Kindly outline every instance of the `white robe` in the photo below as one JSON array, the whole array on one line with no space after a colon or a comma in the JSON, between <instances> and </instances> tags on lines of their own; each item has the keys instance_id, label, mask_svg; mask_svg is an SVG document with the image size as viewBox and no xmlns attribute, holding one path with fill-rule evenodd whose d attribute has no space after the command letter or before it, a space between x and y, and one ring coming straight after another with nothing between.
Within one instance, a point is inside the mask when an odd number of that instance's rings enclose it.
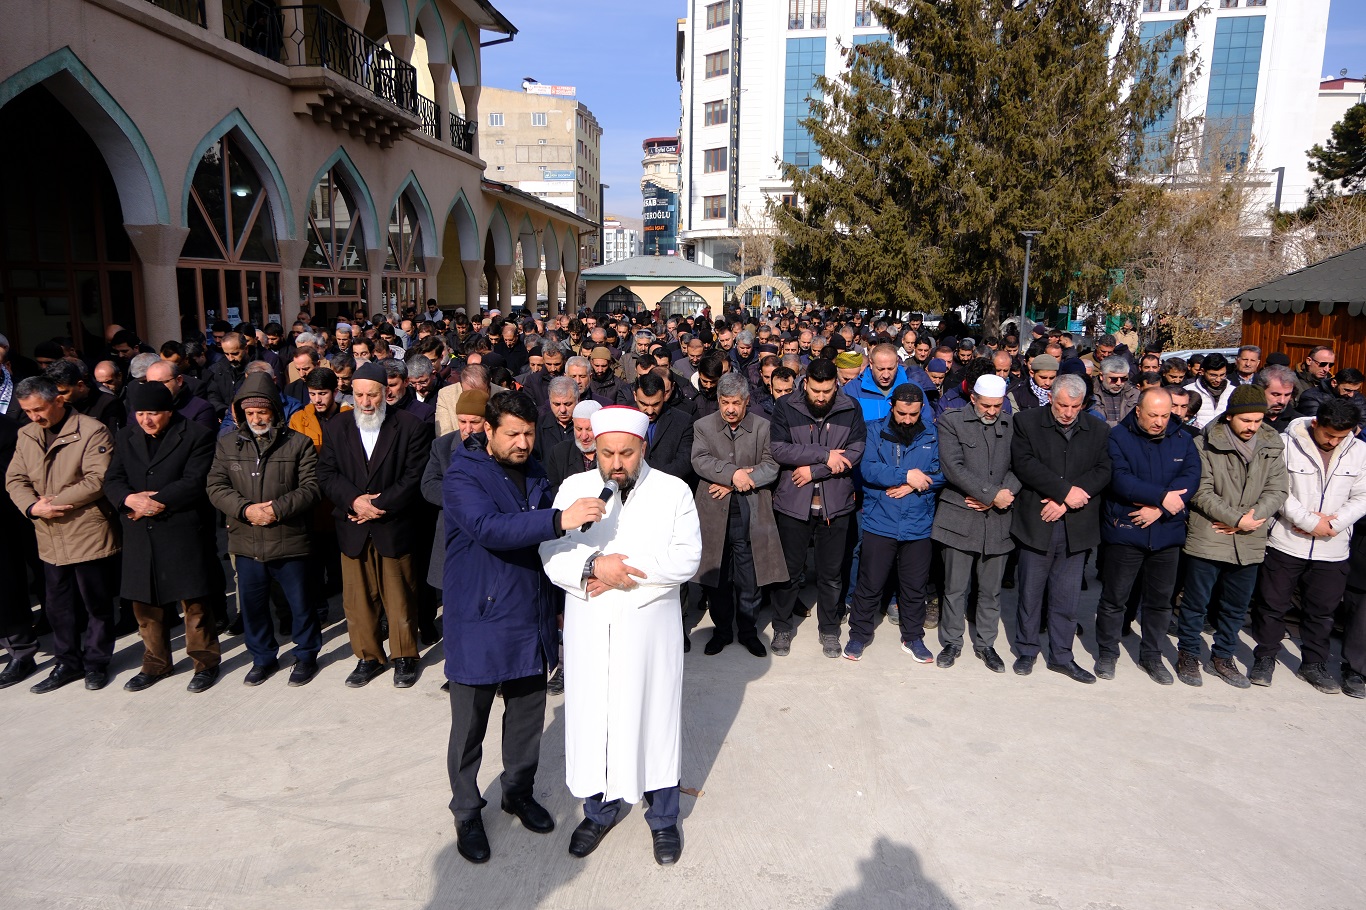
<instances>
[{"instance_id":1,"label":"white robe","mask_svg":"<svg viewBox=\"0 0 1366 910\"><path fill-rule=\"evenodd\" d=\"M566 677L566 773L569 790L580 799L602 793L605 800L639 801L644 792L678 785L680 774L683 649L679 586L694 577L701 559L700 527L691 490L681 480L645 465L624 506L618 494L608 502L605 517L585 532L575 530L539 546L549 579L566 591L564 634ZM587 559L596 552L624 554L626 563L646 573L633 591L611 590L588 600L582 574ZM604 483L598 471L594 470L567 477L557 495L554 508L562 509L578 498L599 496Z\"/></svg>"}]
</instances>

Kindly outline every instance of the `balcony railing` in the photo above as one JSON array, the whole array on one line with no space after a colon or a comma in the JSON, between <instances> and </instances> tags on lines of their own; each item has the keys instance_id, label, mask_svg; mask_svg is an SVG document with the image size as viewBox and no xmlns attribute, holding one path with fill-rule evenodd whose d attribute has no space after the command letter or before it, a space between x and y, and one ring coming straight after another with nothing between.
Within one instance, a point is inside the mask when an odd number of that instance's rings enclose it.
<instances>
[{"instance_id":1,"label":"balcony railing","mask_svg":"<svg viewBox=\"0 0 1366 910\"><path fill-rule=\"evenodd\" d=\"M455 148L469 154L474 154L474 130L471 123L452 111L449 116L449 137L451 145Z\"/></svg>"},{"instance_id":2,"label":"balcony railing","mask_svg":"<svg viewBox=\"0 0 1366 910\"><path fill-rule=\"evenodd\" d=\"M419 114L416 69L326 9L316 5L276 6L263 0L224 0L225 36L250 50L285 65L323 68L367 89L378 98L414 114Z\"/></svg>"},{"instance_id":3,"label":"balcony railing","mask_svg":"<svg viewBox=\"0 0 1366 910\"><path fill-rule=\"evenodd\" d=\"M154 5L173 14L182 19L202 27L206 27L206 18L203 4L203 0L148 0Z\"/></svg>"},{"instance_id":4,"label":"balcony railing","mask_svg":"<svg viewBox=\"0 0 1366 910\"><path fill-rule=\"evenodd\" d=\"M872 11L855 11L855 27L868 27L874 25L874 17Z\"/></svg>"},{"instance_id":5,"label":"balcony railing","mask_svg":"<svg viewBox=\"0 0 1366 910\"><path fill-rule=\"evenodd\" d=\"M434 139L440 139L440 118L441 110L439 105L434 100L424 96L419 93L415 93L415 111L422 123L422 131Z\"/></svg>"},{"instance_id":6,"label":"balcony railing","mask_svg":"<svg viewBox=\"0 0 1366 910\"><path fill-rule=\"evenodd\" d=\"M810 20L810 26L813 30L826 28L827 22L827 18L826 14L812 12Z\"/></svg>"}]
</instances>

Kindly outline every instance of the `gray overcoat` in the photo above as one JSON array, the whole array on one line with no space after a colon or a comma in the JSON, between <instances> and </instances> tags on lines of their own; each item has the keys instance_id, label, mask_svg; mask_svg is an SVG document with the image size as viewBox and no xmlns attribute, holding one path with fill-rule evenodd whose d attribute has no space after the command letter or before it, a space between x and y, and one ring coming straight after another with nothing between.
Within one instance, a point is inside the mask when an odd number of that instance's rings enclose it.
<instances>
[{"instance_id":1,"label":"gray overcoat","mask_svg":"<svg viewBox=\"0 0 1366 910\"><path fill-rule=\"evenodd\" d=\"M983 424L970 402L967 407L944 412L937 420L941 469L946 482L941 492L931 537L936 541L964 552L986 555L1006 554L1015 548L1011 540L1011 512L992 507L983 513L966 505L966 497L989 503L1003 487L1015 495L1021 491L1021 484L1011 469L1013 417L1002 413L993 425Z\"/></svg>"}]
</instances>

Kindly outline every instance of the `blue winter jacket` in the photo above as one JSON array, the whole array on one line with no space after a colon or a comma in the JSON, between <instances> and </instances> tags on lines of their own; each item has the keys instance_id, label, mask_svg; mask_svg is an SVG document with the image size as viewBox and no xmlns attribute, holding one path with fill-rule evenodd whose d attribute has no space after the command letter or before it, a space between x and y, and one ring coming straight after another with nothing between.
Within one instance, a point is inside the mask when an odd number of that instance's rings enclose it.
<instances>
[{"instance_id":1,"label":"blue winter jacket","mask_svg":"<svg viewBox=\"0 0 1366 910\"><path fill-rule=\"evenodd\" d=\"M868 424L868 444L860 466L863 482L864 504L860 522L863 530L898 541L928 539L932 530L937 490L944 485L939 458L937 431L922 411L919 431L909 446L902 443L888 424L890 417ZM886 489L904 484L907 471L919 469L931 478L932 484L928 491L912 493L899 499L888 497Z\"/></svg>"},{"instance_id":2,"label":"blue winter jacket","mask_svg":"<svg viewBox=\"0 0 1366 910\"><path fill-rule=\"evenodd\" d=\"M544 574L537 546L557 536L547 476L537 460L528 459L526 497L485 450L486 436L476 433L455 447L443 484L446 542L443 581L445 674L448 679L466 685L486 685L541 674L557 661L556 624L556 590Z\"/></svg>"},{"instance_id":3,"label":"blue winter jacket","mask_svg":"<svg viewBox=\"0 0 1366 910\"><path fill-rule=\"evenodd\" d=\"M842 387L842 391L860 405L865 421L869 423L886 418L890 411L890 392L900 385L909 382L918 386L927 394L935 389L933 382L922 368L913 364L908 371L905 365L898 366L892 385L886 393L878 388L870 370L866 369L861 376L848 382Z\"/></svg>"},{"instance_id":4,"label":"blue winter jacket","mask_svg":"<svg viewBox=\"0 0 1366 910\"><path fill-rule=\"evenodd\" d=\"M1101 530L1102 542L1155 550L1184 545L1189 514L1187 507L1174 516L1163 510L1158 522L1143 528L1138 527L1129 516L1139 506L1160 506L1168 490L1185 490L1180 499L1187 504L1198 489L1201 477L1201 460L1193 438L1176 419L1169 421L1164 434L1156 439L1148 436L1138 428L1136 411L1127 415L1110 431L1109 448L1113 468L1110 484L1105 493Z\"/></svg>"}]
</instances>

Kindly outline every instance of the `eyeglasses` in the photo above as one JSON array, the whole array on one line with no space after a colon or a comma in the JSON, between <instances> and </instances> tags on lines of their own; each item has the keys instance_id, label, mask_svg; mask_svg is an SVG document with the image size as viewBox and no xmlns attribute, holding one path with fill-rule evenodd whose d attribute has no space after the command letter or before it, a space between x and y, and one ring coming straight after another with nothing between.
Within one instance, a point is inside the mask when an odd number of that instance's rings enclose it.
<instances>
[{"instance_id":1,"label":"eyeglasses","mask_svg":"<svg viewBox=\"0 0 1366 910\"><path fill-rule=\"evenodd\" d=\"M1317 365L1323 367L1330 367L1334 365L1335 361L1333 360L1326 361L1316 360L1311 361Z\"/></svg>"}]
</instances>

